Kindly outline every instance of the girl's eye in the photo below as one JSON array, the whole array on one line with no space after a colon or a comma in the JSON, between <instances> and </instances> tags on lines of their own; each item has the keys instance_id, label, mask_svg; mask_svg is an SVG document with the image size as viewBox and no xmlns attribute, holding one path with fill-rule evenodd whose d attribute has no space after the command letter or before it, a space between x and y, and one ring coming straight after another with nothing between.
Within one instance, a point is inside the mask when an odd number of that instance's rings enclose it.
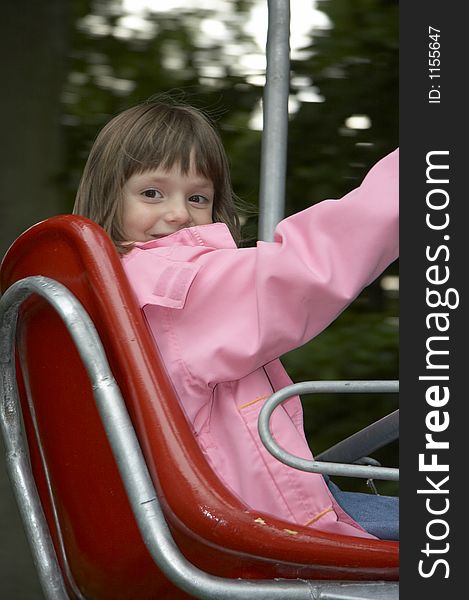
<instances>
[{"instance_id":1,"label":"girl's eye","mask_svg":"<svg viewBox=\"0 0 469 600\"><path fill-rule=\"evenodd\" d=\"M151 189L144 190L142 193L143 196L150 199L158 199L162 197L161 193L156 189L151 188Z\"/></svg>"},{"instance_id":2,"label":"girl's eye","mask_svg":"<svg viewBox=\"0 0 469 600\"><path fill-rule=\"evenodd\" d=\"M189 199L190 202L201 206L205 206L210 203L210 200L206 197L202 195L198 194L191 196Z\"/></svg>"}]
</instances>

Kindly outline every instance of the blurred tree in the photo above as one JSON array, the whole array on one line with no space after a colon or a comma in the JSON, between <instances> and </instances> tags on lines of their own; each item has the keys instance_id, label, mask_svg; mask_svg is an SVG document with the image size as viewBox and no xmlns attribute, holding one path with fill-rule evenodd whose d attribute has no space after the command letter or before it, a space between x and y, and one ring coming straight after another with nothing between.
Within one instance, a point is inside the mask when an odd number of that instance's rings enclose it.
<instances>
[{"instance_id":1,"label":"blurred tree","mask_svg":"<svg viewBox=\"0 0 469 600\"><path fill-rule=\"evenodd\" d=\"M329 17L330 27L312 32L311 44L304 49L306 59L292 61L292 90L300 101L299 109L292 119L289 134L289 184L288 195L290 212L297 211L313 202L342 195L358 184L371 165L398 145L398 0L318 0L317 7ZM312 87L320 101L300 102L306 87ZM311 190L307 198L304 190Z\"/></svg>"},{"instance_id":2,"label":"blurred tree","mask_svg":"<svg viewBox=\"0 0 469 600\"><path fill-rule=\"evenodd\" d=\"M61 92L65 76L65 60L68 49L69 27L69 3L62 0L49 0L43 3L32 0L20 0L2 4L0 55L2 59L2 87L0 116L1 120L2 142L0 149L0 257L9 245L20 233L34 222L61 211L61 200L58 178L62 170L63 149L60 125L61 103Z\"/></svg>"}]
</instances>

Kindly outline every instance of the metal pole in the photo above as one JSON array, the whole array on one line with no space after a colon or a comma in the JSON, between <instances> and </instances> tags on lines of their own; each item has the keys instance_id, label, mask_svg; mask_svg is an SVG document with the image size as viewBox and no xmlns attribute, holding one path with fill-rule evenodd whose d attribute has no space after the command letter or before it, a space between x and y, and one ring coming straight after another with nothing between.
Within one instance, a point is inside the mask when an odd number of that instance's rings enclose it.
<instances>
[{"instance_id":1,"label":"metal pole","mask_svg":"<svg viewBox=\"0 0 469 600\"><path fill-rule=\"evenodd\" d=\"M274 231L277 223L284 217L288 122L289 73L290 67L289 55L290 51L289 39L290 35L290 7L289 0L268 0L268 30L266 52L267 63L266 80L263 101L263 130L261 156L260 195L260 215L258 236L260 240L273 241Z\"/></svg>"}]
</instances>

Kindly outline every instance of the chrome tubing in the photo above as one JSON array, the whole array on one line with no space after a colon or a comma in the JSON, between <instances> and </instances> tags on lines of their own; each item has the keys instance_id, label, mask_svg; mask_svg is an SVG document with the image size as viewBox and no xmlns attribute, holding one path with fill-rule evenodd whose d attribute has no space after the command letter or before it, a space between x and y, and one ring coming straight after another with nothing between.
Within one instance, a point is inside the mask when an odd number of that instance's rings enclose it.
<instances>
[{"instance_id":1,"label":"chrome tubing","mask_svg":"<svg viewBox=\"0 0 469 600\"><path fill-rule=\"evenodd\" d=\"M268 0L268 29L266 51L267 66L266 73L266 83L263 98L263 127L261 157L260 186L260 213L258 238L264 241L273 241L275 227L284 216L285 208L286 171L288 126L288 104L290 81L290 5L289 0Z\"/></svg>"},{"instance_id":2,"label":"chrome tubing","mask_svg":"<svg viewBox=\"0 0 469 600\"><path fill-rule=\"evenodd\" d=\"M258 430L261 440L268 451L281 462L293 468L307 472L336 476L356 477L395 481L399 480L399 469L374 466L368 466L303 459L288 452L279 446L274 439L270 427L270 419L275 409L290 397L301 394L314 393L397 393L399 388L399 381L309 381L290 385L274 393L265 403L260 412L258 420Z\"/></svg>"},{"instance_id":3,"label":"chrome tubing","mask_svg":"<svg viewBox=\"0 0 469 600\"><path fill-rule=\"evenodd\" d=\"M65 600L69 598L59 566L49 529L45 517L31 470L27 445L24 438L15 367L15 337L19 309L24 300L32 293L36 291L40 281L19 282L8 289L0 300L0 363L2 379L0 394L0 419L6 454L6 466L30 548L42 590L47 600Z\"/></svg>"}]
</instances>

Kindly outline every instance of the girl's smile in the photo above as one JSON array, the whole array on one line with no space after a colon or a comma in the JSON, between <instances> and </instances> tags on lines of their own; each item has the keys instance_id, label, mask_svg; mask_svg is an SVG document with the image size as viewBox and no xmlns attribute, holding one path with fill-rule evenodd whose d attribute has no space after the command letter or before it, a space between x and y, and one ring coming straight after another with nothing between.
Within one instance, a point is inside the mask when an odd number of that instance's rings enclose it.
<instances>
[{"instance_id":1,"label":"girl's smile","mask_svg":"<svg viewBox=\"0 0 469 600\"><path fill-rule=\"evenodd\" d=\"M123 207L123 228L128 242L144 242L164 237L186 227L209 224L213 222L212 218L214 195L214 189L211 181L196 173L192 166L189 172L182 174L178 164L167 170L161 168L134 174L126 182L123 189L124 196Z\"/></svg>"}]
</instances>

